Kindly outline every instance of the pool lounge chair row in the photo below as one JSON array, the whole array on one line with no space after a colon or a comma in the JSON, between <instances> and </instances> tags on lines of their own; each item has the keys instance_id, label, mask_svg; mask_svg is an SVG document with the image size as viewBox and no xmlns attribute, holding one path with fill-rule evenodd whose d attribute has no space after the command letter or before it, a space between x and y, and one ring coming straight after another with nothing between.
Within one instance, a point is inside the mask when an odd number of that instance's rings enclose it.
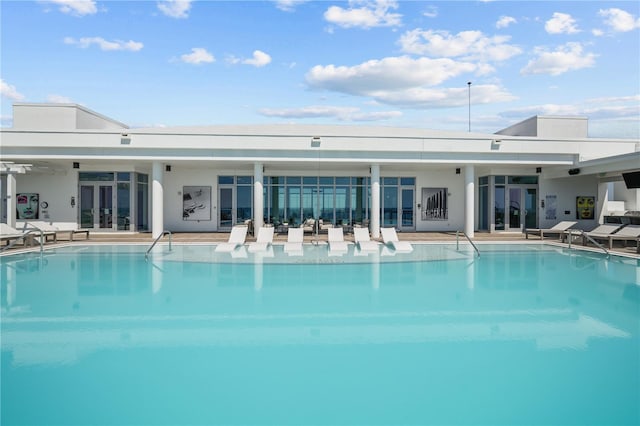
<instances>
[{"instance_id":1,"label":"pool lounge chair row","mask_svg":"<svg viewBox=\"0 0 640 426\"><path fill-rule=\"evenodd\" d=\"M8 247L12 245L19 244L26 246L33 244L33 236L29 233L23 232L16 229L4 223L0 223L0 241L4 247Z\"/></svg>"},{"instance_id":2,"label":"pool lounge chair row","mask_svg":"<svg viewBox=\"0 0 640 426\"><path fill-rule=\"evenodd\" d=\"M51 242L55 243L62 240L65 240L64 235L68 241L74 241L76 235L81 234L85 234L85 239L89 239L89 230L70 230L60 229L54 225L43 221L21 221L17 223L17 228L14 228L5 223L0 223L0 242L6 247L20 244L26 247L39 243L41 238L43 244Z\"/></svg>"},{"instance_id":3,"label":"pool lounge chair row","mask_svg":"<svg viewBox=\"0 0 640 426\"><path fill-rule=\"evenodd\" d=\"M217 252L233 252L239 247L244 245L248 230L247 226L233 226L227 242L218 244L215 250ZM248 243L248 252L265 252L273 242L274 227L260 227L258 231L256 241ZM328 244L330 254L340 254L348 252L349 243L345 241L342 228L328 228ZM287 241L284 245L284 252L290 254L302 254L302 248L304 233L304 228L289 228ZM354 235L355 243L361 252L378 251L380 243L372 240L367 228L354 228ZM405 241L400 241L394 228L382 228L381 231L384 244L391 247L398 252L409 252L413 250L412 245Z\"/></svg>"},{"instance_id":4,"label":"pool lounge chair row","mask_svg":"<svg viewBox=\"0 0 640 426\"><path fill-rule=\"evenodd\" d=\"M640 253L640 225L603 224L590 231L583 231L571 228L578 223L574 221L563 221L548 229L526 229L524 238L528 239L529 235L537 235L543 240L545 236L554 235L563 241L571 234L582 238L582 244L587 245L590 239L597 241L606 241L609 249L612 249L614 241L628 242L633 240L636 244L637 252Z\"/></svg>"},{"instance_id":5,"label":"pool lounge chair row","mask_svg":"<svg viewBox=\"0 0 640 426\"><path fill-rule=\"evenodd\" d=\"M612 224L604 224L597 227L591 231L582 233L582 244L586 246L590 238L596 241L607 241L609 250L612 249L614 241L620 241L624 243L631 241L636 242L636 252L640 254L640 225L634 225L630 224L626 225Z\"/></svg>"},{"instance_id":6,"label":"pool lounge chair row","mask_svg":"<svg viewBox=\"0 0 640 426\"><path fill-rule=\"evenodd\" d=\"M545 236L556 236L559 240L564 240L568 234L568 230L578 223L575 221L562 221L550 228L546 229L525 229L525 239L529 239L529 235L535 235L540 237L540 239L544 239Z\"/></svg>"},{"instance_id":7,"label":"pool lounge chair row","mask_svg":"<svg viewBox=\"0 0 640 426\"><path fill-rule=\"evenodd\" d=\"M24 232L31 230L41 231L49 236L54 235L53 239L56 241L61 240L74 241L77 235L84 235L84 239L89 239L89 229L61 229L51 223L44 221L29 220L29 221L18 221L16 226Z\"/></svg>"}]
</instances>

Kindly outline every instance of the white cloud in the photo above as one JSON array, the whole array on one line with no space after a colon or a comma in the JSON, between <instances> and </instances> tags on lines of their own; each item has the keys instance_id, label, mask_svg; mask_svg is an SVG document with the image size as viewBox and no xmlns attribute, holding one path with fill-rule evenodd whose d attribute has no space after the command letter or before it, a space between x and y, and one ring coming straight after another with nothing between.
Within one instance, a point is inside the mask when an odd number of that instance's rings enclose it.
<instances>
[{"instance_id":1,"label":"white cloud","mask_svg":"<svg viewBox=\"0 0 640 426\"><path fill-rule=\"evenodd\" d=\"M574 42L570 42L560 46L554 51L549 51L543 48L539 47L534 50L537 57L529 61L527 65L521 70L521 74L542 74L559 75L566 72L594 66L596 55L584 51L582 44Z\"/></svg>"},{"instance_id":2,"label":"white cloud","mask_svg":"<svg viewBox=\"0 0 640 426\"><path fill-rule=\"evenodd\" d=\"M57 5L59 9L62 13L69 14L75 16L80 16L89 15L97 13L97 8L95 0L41 0L41 3Z\"/></svg>"},{"instance_id":3,"label":"white cloud","mask_svg":"<svg viewBox=\"0 0 640 426\"><path fill-rule=\"evenodd\" d=\"M190 54L184 54L180 57L182 61L186 63L193 64L211 63L215 61L215 57L204 48L192 48Z\"/></svg>"},{"instance_id":4,"label":"white cloud","mask_svg":"<svg viewBox=\"0 0 640 426\"><path fill-rule=\"evenodd\" d=\"M268 54L259 50L254 50L252 58L247 59L243 59L230 54L226 58L226 62L233 65L237 64L241 64L250 65L257 67L261 67L266 65L270 63L273 59ZM290 69L293 66L289 65Z\"/></svg>"},{"instance_id":5,"label":"white cloud","mask_svg":"<svg viewBox=\"0 0 640 426\"><path fill-rule=\"evenodd\" d=\"M63 40L65 44L76 45L81 48L87 48L94 44L104 51L118 51L122 50L127 51L138 51L142 49L144 45L140 42L131 41L122 41L118 40L112 41L108 41L100 37L84 37L77 40L71 37L67 37Z\"/></svg>"},{"instance_id":6,"label":"white cloud","mask_svg":"<svg viewBox=\"0 0 640 426\"><path fill-rule=\"evenodd\" d=\"M353 107L325 106L308 106L300 108L263 109L258 112L264 116L291 119L322 118L334 118L343 121L380 121L395 118L402 116L401 111L390 111L362 112L359 108Z\"/></svg>"},{"instance_id":7,"label":"white cloud","mask_svg":"<svg viewBox=\"0 0 640 426\"><path fill-rule=\"evenodd\" d=\"M60 95L55 94L51 94L47 96L46 101L46 102L51 103L74 103L70 98Z\"/></svg>"},{"instance_id":8,"label":"white cloud","mask_svg":"<svg viewBox=\"0 0 640 426\"><path fill-rule=\"evenodd\" d=\"M507 27L511 24L513 24L518 23L516 19L510 16L501 16L497 22L495 24L498 29Z\"/></svg>"},{"instance_id":9,"label":"white cloud","mask_svg":"<svg viewBox=\"0 0 640 426\"><path fill-rule=\"evenodd\" d=\"M435 86L453 77L476 70L476 65L466 62L459 62L446 58L435 59L423 58L414 59L407 56L400 57L390 57L379 60L371 60L352 67L331 65L314 67L306 74L306 81L312 87L360 95L367 95L379 90L397 90L420 86Z\"/></svg>"},{"instance_id":10,"label":"white cloud","mask_svg":"<svg viewBox=\"0 0 640 426\"><path fill-rule=\"evenodd\" d=\"M21 101L25 99L25 96L16 90L15 86L11 85L4 81L5 80L0 79L0 95L5 98L15 101Z\"/></svg>"},{"instance_id":11,"label":"white cloud","mask_svg":"<svg viewBox=\"0 0 640 426\"><path fill-rule=\"evenodd\" d=\"M604 35L604 31L603 31L600 29L592 29L592 31L591 31L594 36L599 37Z\"/></svg>"},{"instance_id":12,"label":"white cloud","mask_svg":"<svg viewBox=\"0 0 640 426\"><path fill-rule=\"evenodd\" d=\"M276 7L281 10L287 12L293 12L297 6L298 6L310 0L276 0L275 3L276 3Z\"/></svg>"},{"instance_id":13,"label":"white cloud","mask_svg":"<svg viewBox=\"0 0 640 426\"><path fill-rule=\"evenodd\" d=\"M266 54L266 53L259 50L254 50L252 59L246 59L242 61L242 63L253 66L258 67L262 67L270 63L272 59L271 59L270 55Z\"/></svg>"},{"instance_id":14,"label":"white cloud","mask_svg":"<svg viewBox=\"0 0 640 426\"><path fill-rule=\"evenodd\" d=\"M188 18L191 7L192 0L163 0L157 4L158 9L165 15L174 18L183 19Z\"/></svg>"},{"instance_id":15,"label":"white cloud","mask_svg":"<svg viewBox=\"0 0 640 426\"><path fill-rule=\"evenodd\" d=\"M390 119L401 117L402 113L399 111L380 111L378 112L367 112L369 113L362 112L354 114L351 118L352 121L364 122L389 120Z\"/></svg>"},{"instance_id":16,"label":"white cloud","mask_svg":"<svg viewBox=\"0 0 640 426\"><path fill-rule=\"evenodd\" d=\"M435 6L431 5L426 7L424 13L423 11L423 15L430 18L434 18L438 16L438 8Z\"/></svg>"},{"instance_id":17,"label":"white cloud","mask_svg":"<svg viewBox=\"0 0 640 426\"><path fill-rule=\"evenodd\" d=\"M364 28L398 26L401 25L402 14L393 13L389 12L398 8L397 2L393 0L376 0L372 1L362 0L350 0L348 10L338 6L330 6L324 14L324 19L331 23L344 28L354 28L352 27Z\"/></svg>"},{"instance_id":18,"label":"white cloud","mask_svg":"<svg viewBox=\"0 0 640 426\"><path fill-rule=\"evenodd\" d=\"M571 34L578 33L579 29L577 28L575 19L571 17L571 15L559 12L555 12L552 18L547 21L545 25L545 29L548 33L553 34Z\"/></svg>"},{"instance_id":19,"label":"white cloud","mask_svg":"<svg viewBox=\"0 0 640 426\"><path fill-rule=\"evenodd\" d=\"M477 65L467 62L457 62L448 58L431 59L427 58L414 59L404 56L373 60L351 67L330 65L313 67L306 75L306 80L310 87L370 98L381 103L420 108L434 108L464 105L468 102L467 87L444 89L434 87L453 77L479 70ZM487 103L513 100L513 96L498 85L474 85L473 96L475 103Z\"/></svg>"},{"instance_id":20,"label":"white cloud","mask_svg":"<svg viewBox=\"0 0 640 426\"><path fill-rule=\"evenodd\" d=\"M614 8L604 10L600 10L598 14L606 19L604 23L614 31L619 32L628 32L640 27L640 18L636 18L631 14L623 10Z\"/></svg>"},{"instance_id":21,"label":"white cloud","mask_svg":"<svg viewBox=\"0 0 640 426\"><path fill-rule=\"evenodd\" d=\"M510 36L496 36L490 37L486 36L480 31L463 31L453 35L446 31L416 29L407 32L401 36L399 43L403 52L421 55L428 55L436 57L459 57L465 60L504 61L523 52L519 47L509 44Z\"/></svg>"},{"instance_id":22,"label":"white cloud","mask_svg":"<svg viewBox=\"0 0 640 426\"><path fill-rule=\"evenodd\" d=\"M428 109L455 107L468 105L469 99L469 91L466 83L464 87L444 88L431 89L433 88L416 87L404 90L390 91L385 92L381 91L374 94L377 101L382 103L408 107ZM500 102L513 101L516 97L500 86L491 84L486 85L476 85L472 87L471 94L471 100L472 104L486 104Z\"/></svg>"}]
</instances>

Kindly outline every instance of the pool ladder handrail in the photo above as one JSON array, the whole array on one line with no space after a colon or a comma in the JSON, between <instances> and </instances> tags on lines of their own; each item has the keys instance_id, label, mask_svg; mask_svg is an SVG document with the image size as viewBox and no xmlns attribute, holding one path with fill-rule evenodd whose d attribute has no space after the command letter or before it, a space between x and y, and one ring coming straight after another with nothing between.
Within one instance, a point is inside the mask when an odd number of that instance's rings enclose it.
<instances>
[{"instance_id":1,"label":"pool ladder handrail","mask_svg":"<svg viewBox=\"0 0 640 426\"><path fill-rule=\"evenodd\" d=\"M478 257L480 257L480 253L477 247L470 238L464 231L457 230L456 233L456 249L459 250L459 234L462 233L466 238L475 250L475 253L476 251Z\"/></svg>"},{"instance_id":2,"label":"pool ladder handrail","mask_svg":"<svg viewBox=\"0 0 640 426\"><path fill-rule=\"evenodd\" d=\"M592 243L599 248L609 257L611 256L610 252L601 244L599 243L589 235L582 230L580 230L578 235L588 239ZM571 249L571 245L573 237L572 231L570 228L568 231L568 248Z\"/></svg>"},{"instance_id":3,"label":"pool ladder handrail","mask_svg":"<svg viewBox=\"0 0 640 426\"><path fill-rule=\"evenodd\" d=\"M154 241L150 247L148 249L145 254L145 261L148 260L148 255L150 252L159 241L162 238L167 234L169 235L169 251L173 250L172 249L172 235L171 231L165 230L154 240Z\"/></svg>"},{"instance_id":4,"label":"pool ladder handrail","mask_svg":"<svg viewBox=\"0 0 640 426\"><path fill-rule=\"evenodd\" d=\"M33 233L40 233L40 238L39 242L40 244L40 253L43 253L44 237L44 233L42 229L36 228L31 228L26 232L22 235L22 239L26 245L26 237ZM12 241L4 247L0 248L0 253L14 246L21 238L17 238Z\"/></svg>"}]
</instances>

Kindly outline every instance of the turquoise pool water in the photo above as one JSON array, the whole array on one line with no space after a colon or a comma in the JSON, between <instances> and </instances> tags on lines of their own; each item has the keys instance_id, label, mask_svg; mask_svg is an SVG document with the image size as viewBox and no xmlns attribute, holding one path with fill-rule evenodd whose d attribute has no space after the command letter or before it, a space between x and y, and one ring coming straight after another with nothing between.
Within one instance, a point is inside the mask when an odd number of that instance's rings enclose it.
<instances>
[{"instance_id":1,"label":"turquoise pool water","mask_svg":"<svg viewBox=\"0 0 640 426\"><path fill-rule=\"evenodd\" d=\"M155 248L147 262L144 257L145 246L76 246L39 253L1 257L1 424L128 425L169 424L317 424L522 424L535 425L640 424L640 266L637 260L604 257L540 245L482 245L480 259L467 246L418 245L412 254L379 253L362 256L328 256L326 247L306 246L304 256L287 256L279 245L265 255L214 253L212 246L179 246Z\"/></svg>"}]
</instances>

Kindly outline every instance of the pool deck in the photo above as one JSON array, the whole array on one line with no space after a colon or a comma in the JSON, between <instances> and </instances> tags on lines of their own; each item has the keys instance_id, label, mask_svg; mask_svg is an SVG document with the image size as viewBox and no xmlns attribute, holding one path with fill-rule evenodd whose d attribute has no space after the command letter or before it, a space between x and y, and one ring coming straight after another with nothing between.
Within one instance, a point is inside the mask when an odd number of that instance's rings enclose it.
<instances>
[{"instance_id":1,"label":"pool deck","mask_svg":"<svg viewBox=\"0 0 640 426\"><path fill-rule=\"evenodd\" d=\"M102 243L107 244L151 244L153 241L149 232L91 232L88 240L81 238L75 241L61 241L57 243L47 242L44 247L48 248L63 244L72 244L77 245ZM524 233L518 232L499 232L495 233L481 232L475 232L473 240L477 244L490 243L540 243L540 238L536 236L530 236L527 240ZM212 244L226 242L229 236L228 232L211 232L207 233L193 232L176 232L171 235L173 243L182 244ZM413 242L426 242L430 243L445 242L454 243L457 238L455 232L398 232L398 239ZM625 247L620 241L615 243L612 253L640 259L636 246L633 242L628 242ZM319 235L305 234L304 238L305 244L317 241L327 241L327 233L320 233ZM287 235L283 233L275 233L273 243L280 243L287 241ZM567 246L555 238L545 238L544 241L560 245ZM8 250L3 253L23 251L25 247L17 245L12 249ZM603 252L591 243L585 248L592 251ZM583 248L581 240L577 240L571 245L576 248ZM348 233L344 235L346 241L353 241L353 235ZM461 232L458 237L460 242L467 242L465 237ZM246 242L255 241L255 236L248 234ZM165 244L168 240L168 235L160 240Z\"/></svg>"}]
</instances>

